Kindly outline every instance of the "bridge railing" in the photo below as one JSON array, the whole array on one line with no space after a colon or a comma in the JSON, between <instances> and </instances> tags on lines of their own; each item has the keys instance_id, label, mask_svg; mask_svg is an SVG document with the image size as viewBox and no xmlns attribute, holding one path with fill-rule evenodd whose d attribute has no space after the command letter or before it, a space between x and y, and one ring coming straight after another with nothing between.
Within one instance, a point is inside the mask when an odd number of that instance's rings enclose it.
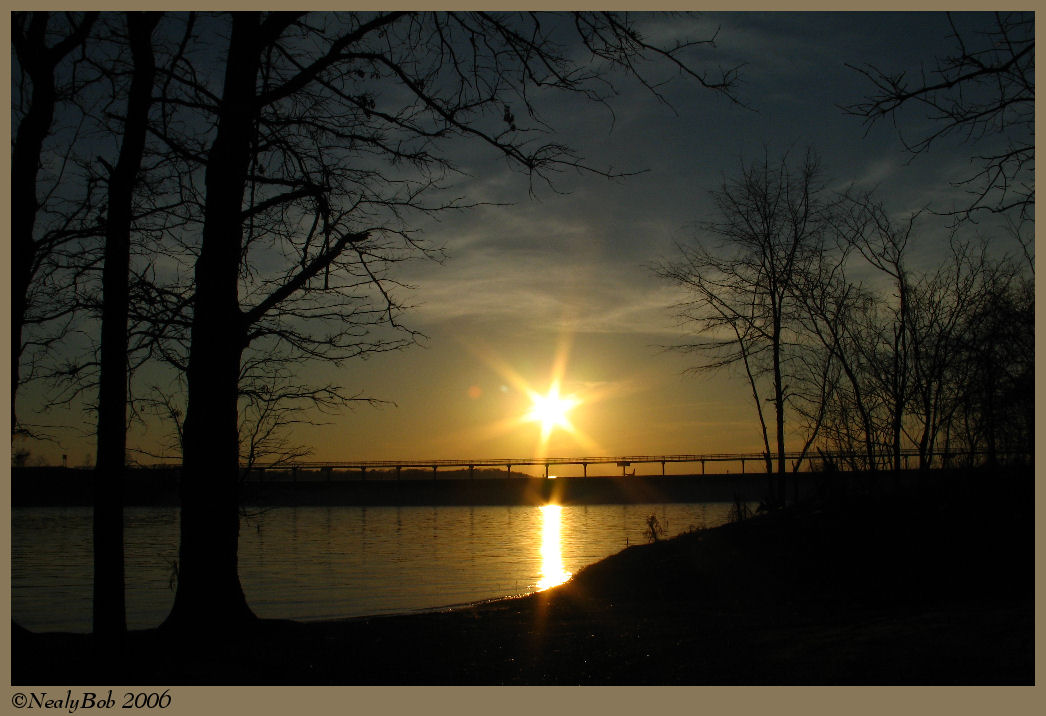
<instances>
[{"instance_id":1,"label":"bridge railing","mask_svg":"<svg viewBox=\"0 0 1046 716\"><path fill-rule=\"evenodd\" d=\"M626 468L643 464L661 464L661 474L665 476L667 464L687 463L701 466L701 474L705 473L707 463L738 463L743 474L751 462L761 466L751 474L766 474L766 464L775 470L778 456L749 452L745 453L717 453L609 456L433 459L301 461L251 465L250 471L260 473L280 471L284 472L317 471L329 474L335 470L359 472L364 479L368 470L392 471L398 475L404 470L431 470L434 477L439 469L455 468L472 472L478 469L505 468L507 477L511 475L514 467L544 467L547 477L552 466L580 466L587 477L589 466L613 465L622 468L622 474L627 475ZM805 465L807 470L819 465L830 464L834 467L863 463L866 456L858 452L832 452L822 451L815 455L793 452L784 453L789 472L798 471ZM936 451L928 455L930 467L941 467L980 464L990 456L986 451ZM912 469L920 465L920 454L917 449L901 450L902 468ZM1030 462L1033 456L1027 453L996 453L994 457L1015 458ZM891 456L875 456L884 459Z\"/></svg>"}]
</instances>

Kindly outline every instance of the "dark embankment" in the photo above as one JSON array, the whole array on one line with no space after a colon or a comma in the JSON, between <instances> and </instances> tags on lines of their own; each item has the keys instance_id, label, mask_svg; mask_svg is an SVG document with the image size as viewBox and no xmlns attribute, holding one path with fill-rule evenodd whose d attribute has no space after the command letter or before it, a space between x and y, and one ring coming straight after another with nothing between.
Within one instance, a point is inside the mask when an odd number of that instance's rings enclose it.
<instances>
[{"instance_id":1,"label":"dark embankment","mask_svg":"<svg viewBox=\"0 0 1046 716\"><path fill-rule=\"evenodd\" d=\"M711 530L698 531L654 544L632 547L583 570L570 583L544 593L446 612L318 623L266 622L239 636L196 638L145 632L131 634L122 657L98 658L89 636L16 632L13 638L13 679L16 684L745 684L1034 684L1034 492L1030 470L988 475L938 474L894 492L860 495L849 492ZM985 479L996 485L989 498L983 489Z\"/></svg>"},{"instance_id":2,"label":"dark embankment","mask_svg":"<svg viewBox=\"0 0 1046 716\"><path fill-rule=\"evenodd\" d=\"M348 479L343 474L332 480L253 479L241 484L241 503L254 506L334 505L534 505L554 501L564 504L612 504L723 501L737 497L757 501L765 494L766 477L757 475L628 476L561 477L557 479L514 477L488 477L475 479L442 475L437 479L391 479L386 475L380 478L360 479L357 472ZM12 472L12 506L91 505L93 497L91 471L57 468L23 468ZM125 501L127 505L178 506L178 470L129 469L125 481ZM823 481L823 475L800 474L802 492L809 492ZM467 471L456 471L460 475L467 475Z\"/></svg>"}]
</instances>

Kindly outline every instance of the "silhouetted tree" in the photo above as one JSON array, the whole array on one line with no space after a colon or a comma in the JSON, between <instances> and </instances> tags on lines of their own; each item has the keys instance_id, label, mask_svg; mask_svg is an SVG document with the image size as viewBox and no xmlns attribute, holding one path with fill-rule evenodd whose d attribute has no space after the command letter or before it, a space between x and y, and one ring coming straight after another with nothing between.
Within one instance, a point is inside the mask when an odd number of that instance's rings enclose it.
<instances>
[{"instance_id":1,"label":"silhouetted tree","mask_svg":"<svg viewBox=\"0 0 1046 716\"><path fill-rule=\"evenodd\" d=\"M351 404L380 405L384 401L345 393L338 385L308 385L294 375L293 368L277 355L255 353L244 359L239 385L240 401L239 429L240 461L244 477L257 465L276 466L290 463L312 454L312 448L293 439L293 428L304 425L315 426L323 424L318 416L332 413Z\"/></svg>"},{"instance_id":2,"label":"silhouetted tree","mask_svg":"<svg viewBox=\"0 0 1046 716\"><path fill-rule=\"evenodd\" d=\"M1007 266L991 260L983 243L975 249L969 243L953 241L949 252L935 272L926 274L912 284L910 294L911 304L910 338L912 375L910 413L912 420L912 431L909 438L918 450L920 468L929 467L941 432L949 424L958 408L969 374L970 365L960 361L962 333L967 327L967 316L981 311L980 305L987 301L993 285L1004 281L1001 272L1011 273Z\"/></svg>"},{"instance_id":3,"label":"silhouetted tree","mask_svg":"<svg viewBox=\"0 0 1046 716\"><path fill-rule=\"evenodd\" d=\"M977 146L982 153L973 158L979 170L959 183L971 187L972 198L967 206L954 210L955 217L968 218L978 211L1003 212L1016 211L1020 221L1034 221L1034 139L1035 105L1034 80L1035 18L1032 12L994 13L994 24L980 33L962 32L949 14L954 53L938 60L929 72L889 72L873 66L854 68L874 84L875 91L867 100L846 107L849 112L864 118L869 125L888 118L895 123L907 148L915 154L923 154L950 136ZM903 113L921 107L931 122L926 129L913 129L914 135L909 137ZM922 127L921 121L907 126Z\"/></svg>"},{"instance_id":4,"label":"silhouetted tree","mask_svg":"<svg viewBox=\"0 0 1046 716\"><path fill-rule=\"evenodd\" d=\"M471 144L485 146L534 179L550 181L558 170L577 169L607 176L614 172L586 166L572 148L536 139L551 130L537 111L546 94L557 91L600 102L607 98L606 66L617 66L643 79L634 62L656 56L715 91L728 92L732 75L712 80L690 69L686 55L697 42L660 49L644 41L628 19L609 13L562 15L394 12L319 14L246 12L201 20L192 39L166 71L158 135L188 168L182 175L187 216L200 222L199 244L195 245L191 305L186 364L187 406L183 428L181 539L178 589L167 625L230 629L253 619L238 580L237 563L240 380L249 351L278 352L297 360L337 360L407 345L414 335L402 328L389 267L404 257L430 251L404 228L408 214L467 207L462 201L438 199L446 174L456 171L454 153ZM595 68L571 59L571 50L558 42L568 31L605 66ZM203 58L212 42L224 48L219 71Z\"/></svg>"},{"instance_id":5,"label":"silhouetted tree","mask_svg":"<svg viewBox=\"0 0 1046 716\"><path fill-rule=\"evenodd\" d=\"M869 126L887 118L893 122L909 151L916 155L930 152L933 147L951 138L977 148L971 159L977 170L957 182L972 194L968 202L948 212L962 222L983 213L1008 214L1011 232L1021 244L1030 266L1034 242L1023 229L1034 222L1034 151L1035 93L1034 80L1035 18L1032 12L1002 12L992 15L993 22L979 33L962 30L949 14L954 51L944 58L936 58L933 70L916 73L886 71L872 66L854 68L874 84L875 91L867 100L847 106L846 110L865 119ZM929 123L907 120L904 113L921 109ZM924 394L920 409L924 417L931 415L932 403ZM928 442L932 428L918 440L920 447ZM967 306L962 309L967 317L973 309Z\"/></svg>"},{"instance_id":6,"label":"silhouetted tree","mask_svg":"<svg viewBox=\"0 0 1046 716\"><path fill-rule=\"evenodd\" d=\"M155 68L152 34L160 18L159 13L128 13L126 17L126 41L130 48L132 64L118 160L109 172L102 282L101 331L93 541L95 572L94 587L94 632L105 635L126 632L124 585L123 514L123 483L126 460L129 286L134 195L145 147Z\"/></svg>"},{"instance_id":7,"label":"silhouetted tree","mask_svg":"<svg viewBox=\"0 0 1046 716\"><path fill-rule=\"evenodd\" d=\"M347 395L341 387L329 384L320 386L301 382L283 356L253 353L244 359L239 386L239 437L241 476L245 479L255 467L263 466L267 468L290 464L311 454L314 449L296 439L294 432L296 427L325 425L319 415L333 413L353 404L382 405L385 401L357 394ZM183 376L178 373L170 386L153 385L149 396L138 399L139 411L159 419L166 434L159 453L139 451L152 458L180 458L182 451L182 425L185 412L186 391Z\"/></svg>"},{"instance_id":8,"label":"silhouetted tree","mask_svg":"<svg viewBox=\"0 0 1046 716\"><path fill-rule=\"evenodd\" d=\"M911 357L910 353L911 319L910 277L907 265L907 250L919 213L915 213L899 223L894 220L881 202L869 195L852 197L844 203L837 226L844 238L869 264L887 278L890 294L877 292L878 299L862 315L866 320L862 328L864 340L853 346L861 353L873 385L886 412L886 433L892 457L891 468L901 470L905 411L911 396Z\"/></svg>"},{"instance_id":9,"label":"silhouetted tree","mask_svg":"<svg viewBox=\"0 0 1046 716\"><path fill-rule=\"evenodd\" d=\"M1004 453L1011 457L1034 456L1035 382L1034 280L1029 276L1014 272L1011 265L1002 264L999 268L986 272L981 299L964 311L954 347L956 362L964 368L957 386L959 405L955 416L948 424L948 438L956 447L985 452L988 464L996 464Z\"/></svg>"},{"instance_id":10,"label":"silhouetted tree","mask_svg":"<svg viewBox=\"0 0 1046 716\"><path fill-rule=\"evenodd\" d=\"M833 251L827 246L807 265L797 281L795 299L800 307L799 320L812 346L808 349L818 356L812 363L819 371L811 370L814 380L808 404L809 419L819 427L827 449L848 453L864 453L864 469L875 470L877 465L873 408L868 399L867 362L864 358L867 333L861 329L869 324L866 317L875 298L847 277L847 260L850 255L849 245L844 244ZM854 459L850 465L855 468L859 465ZM810 439L816 438L811 429Z\"/></svg>"},{"instance_id":11,"label":"silhouetted tree","mask_svg":"<svg viewBox=\"0 0 1046 716\"><path fill-rule=\"evenodd\" d=\"M768 472L772 471L770 441L761 405L764 400L773 404L778 481L776 501L784 499L783 475L786 471L785 409L789 396L786 365L795 343L795 287L806 265L819 251L825 218L818 160L810 149L796 168L790 164L787 155L774 165L766 154L763 160L742 167L738 177L725 181L712 195L718 217L701 225L714 242L701 238L693 246L678 246L682 259L660 266L659 275L684 287L694 298L682 306L681 316L693 326L700 340L675 347L705 354L711 359L697 367L702 370L715 369L741 363L745 370L762 427ZM763 399L761 384L768 381L770 397Z\"/></svg>"},{"instance_id":12,"label":"silhouetted tree","mask_svg":"<svg viewBox=\"0 0 1046 716\"><path fill-rule=\"evenodd\" d=\"M128 325L132 238L143 230L140 218L156 207L143 207L141 183L154 71L152 35L160 16L151 13L56 15L45 13L15 13L13 44L20 71L30 82L16 92L21 119L14 149L13 222L19 237L12 250L17 276L13 282L16 307L16 332L61 316L64 320L62 327L46 340L46 347L62 345L52 358L59 363L43 368L35 355L29 362L33 371L54 379L61 389L55 403L69 403L97 388L97 462L94 466L94 629L109 638L125 631L122 525L122 482L125 463L129 369ZM90 344L81 353L71 335L70 327ZM28 344L24 334L12 347L17 354ZM19 367L16 356L12 381L17 384ZM38 202L34 197L39 187L44 195ZM56 34L60 41L49 49Z\"/></svg>"},{"instance_id":13,"label":"silhouetted tree","mask_svg":"<svg viewBox=\"0 0 1046 716\"><path fill-rule=\"evenodd\" d=\"M795 299L803 308L802 330L797 339L800 346L812 344L836 364L835 372L822 362L831 391L818 388L820 381L798 379L798 385L810 385L812 413L818 395L832 403L816 413L832 448L855 452L863 441L866 467L875 468L884 449L889 458L888 465L895 470L902 468L902 452L915 448L921 469L930 466L943 438L947 448L962 448L954 426L972 387L992 381L986 361L971 357L991 348L981 345L982 330L972 328L971 320L984 321L985 311L1022 282L1018 264L1006 256L993 256L991 241L970 242L953 235L939 262L912 269L909 261L918 213L898 222L881 202L868 195L844 197L833 213L839 246L806 265L807 271L796 285ZM886 279L885 284L871 276L873 288L854 282L847 277L855 263L858 270L869 266ZM1014 350L1006 333L993 340L1004 354ZM963 414L966 425L978 422L971 412Z\"/></svg>"},{"instance_id":14,"label":"silhouetted tree","mask_svg":"<svg viewBox=\"0 0 1046 716\"><path fill-rule=\"evenodd\" d=\"M76 142L76 127L64 127L51 169L40 174L48 139L52 135L57 106L72 104L84 81L76 72L76 59L99 13L65 13L60 16L45 12L12 12L11 17L12 44L16 73L13 95L13 122L16 126L12 144L11 193L11 413L13 433L19 430L15 399L20 384L25 378L21 371L27 339L26 326L38 326L68 317L70 310L49 261L64 244L93 233L92 201L84 196L74 197L61 190L71 146ZM55 338L37 338L45 349Z\"/></svg>"}]
</instances>

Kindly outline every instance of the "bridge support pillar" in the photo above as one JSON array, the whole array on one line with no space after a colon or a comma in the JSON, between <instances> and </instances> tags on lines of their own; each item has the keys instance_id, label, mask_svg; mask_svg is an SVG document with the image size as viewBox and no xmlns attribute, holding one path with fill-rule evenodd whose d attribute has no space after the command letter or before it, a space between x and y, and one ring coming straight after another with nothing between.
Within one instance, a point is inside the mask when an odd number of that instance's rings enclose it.
<instances>
[{"instance_id":1,"label":"bridge support pillar","mask_svg":"<svg viewBox=\"0 0 1046 716\"><path fill-rule=\"evenodd\" d=\"M549 464L547 463L545 463L545 478L547 479L549 476Z\"/></svg>"},{"instance_id":2,"label":"bridge support pillar","mask_svg":"<svg viewBox=\"0 0 1046 716\"><path fill-rule=\"evenodd\" d=\"M508 465L507 466L507 477L511 478L512 469L512 465L510 464Z\"/></svg>"},{"instance_id":3,"label":"bridge support pillar","mask_svg":"<svg viewBox=\"0 0 1046 716\"><path fill-rule=\"evenodd\" d=\"M436 480L437 470L437 466L433 464L432 468L433 474L433 480Z\"/></svg>"},{"instance_id":4,"label":"bridge support pillar","mask_svg":"<svg viewBox=\"0 0 1046 716\"><path fill-rule=\"evenodd\" d=\"M396 480L399 481L401 477L402 466L396 466Z\"/></svg>"},{"instance_id":5,"label":"bridge support pillar","mask_svg":"<svg viewBox=\"0 0 1046 716\"><path fill-rule=\"evenodd\" d=\"M661 461L662 471L662 477L664 477L666 473L666 465L665 461Z\"/></svg>"},{"instance_id":6,"label":"bridge support pillar","mask_svg":"<svg viewBox=\"0 0 1046 716\"><path fill-rule=\"evenodd\" d=\"M474 479L474 468L473 464L468 466L469 470L469 477L470 479Z\"/></svg>"},{"instance_id":7,"label":"bridge support pillar","mask_svg":"<svg viewBox=\"0 0 1046 716\"><path fill-rule=\"evenodd\" d=\"M366 479L366 468L365 466L361 466L361 480L365 481Z\"/></svg>"},{"instance_id":8,"label":"bridge support pillar","mask_svg":"<svg viewBox=\"0 0 1046 716\"><path fill-rule=\"evenodd\" d=\"M582 463L583 467L583 476L587 478L587 463Z\"/></svg>"}]
</instances>

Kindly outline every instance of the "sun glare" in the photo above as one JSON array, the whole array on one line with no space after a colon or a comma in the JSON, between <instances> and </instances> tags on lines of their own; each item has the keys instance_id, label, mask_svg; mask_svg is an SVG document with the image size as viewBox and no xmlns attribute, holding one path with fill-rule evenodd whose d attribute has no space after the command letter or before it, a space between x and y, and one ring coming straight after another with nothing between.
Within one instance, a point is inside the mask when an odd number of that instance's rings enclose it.
<instances>
[{"instance_id":1,"label":"sun glare","mask_svg":"<svg viewBox=\"0 0 1046 716\"><path fill-rule=\"evenodd\" d=\"M531 409L524 418L528 420L541 423L542 433L546 435L556 428L563 428L569 431L573 429L568 417L568 413L581 402L573 396L564 397L560 396L558 383L554 383L546 395L532 393L530 397L532 402Z\"/></svg>"},{"instance_id":2,"label":"sun glare","mask_svg":"<svg viewBox=\"0 0 1046 716\"><path fill-rule=\"evenodd\" d=\"M546 457L553 433L562 433L561 437L567 438L567 443L556 443L559 450L563 444L575 443L590 454L605 452L605 449L573 422L571 413L580 406L586 407L605 398L608 392L604 389L593 390L589 387L583 388L583 394L573 391L562 393L568 363L570 344L569 337L564 337L557 349L552 363L547 391L543 394L534 389L531 383L515 368L489 348L473 340L465 345L500 375L505 382L504 392L509 392L513 387L520 396L529 400L529 406L513 405L513 413L502 420L485 426L482 432L483 439L501 435L527 425L537 426L539 435L533 453L536 458ZM574 385L584 386L579 382L574 380Z\"/></svg>"},{"instance_id":3,"label":"sun glare","mask_svg":"<svg viewBox=\"0 0 1046 716\"><path fill-rule=\"evenodd\" d=\"M540 507L542 519L542 543L541 547L542 565L542 571L541 578L537 585L537 589L541 591L566 582L573 575L565 569L562 557L561 530L561 518L562 506L555 504L547 504Z\"/></svg>"}]
</instances>

